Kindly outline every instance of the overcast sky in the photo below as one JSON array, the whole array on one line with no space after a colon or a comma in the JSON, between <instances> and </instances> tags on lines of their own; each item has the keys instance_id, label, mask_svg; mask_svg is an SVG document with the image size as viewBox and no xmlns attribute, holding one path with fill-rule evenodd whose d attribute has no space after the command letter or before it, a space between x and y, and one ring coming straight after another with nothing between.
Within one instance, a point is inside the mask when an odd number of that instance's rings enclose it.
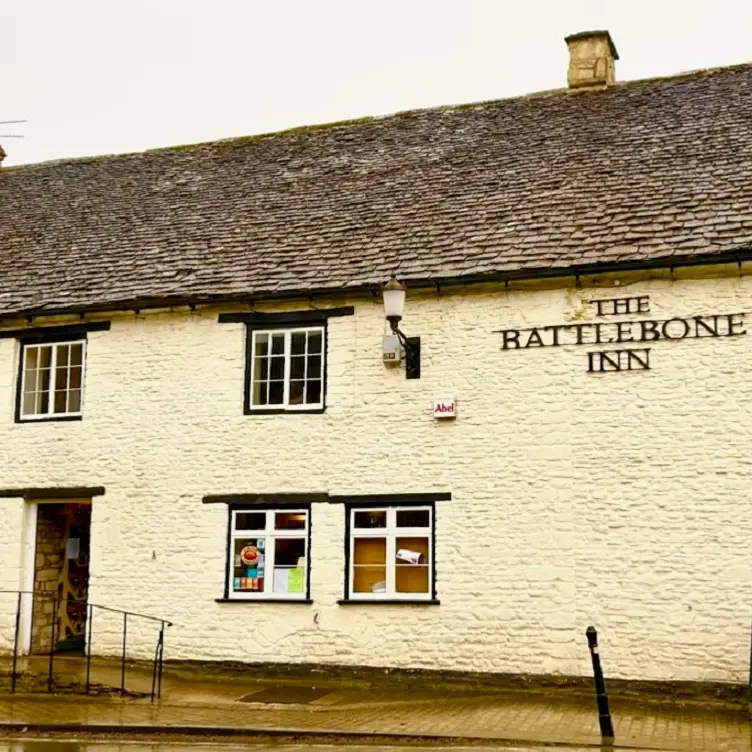
<instances>
[{"instance_id":1,"label":"overcast sky","mask_svg":"<svg viewBox=\"0 0 752 752\"><path fill-rule=\"evenodd\" d=\"M5 165L97 154L123 152L272 131L295 126L442 105L507 97L565 86L567 57L564 35L586 29L609 28L619 52L616 78L624 80L665 75L700 68L752 61L752 3L746 0L330 0L4 0L0 5L0 120L28 119L26 126L0 126L0 134L24 132L26 139L0 139L9 155Z\"/></svg>"}]
</instances>

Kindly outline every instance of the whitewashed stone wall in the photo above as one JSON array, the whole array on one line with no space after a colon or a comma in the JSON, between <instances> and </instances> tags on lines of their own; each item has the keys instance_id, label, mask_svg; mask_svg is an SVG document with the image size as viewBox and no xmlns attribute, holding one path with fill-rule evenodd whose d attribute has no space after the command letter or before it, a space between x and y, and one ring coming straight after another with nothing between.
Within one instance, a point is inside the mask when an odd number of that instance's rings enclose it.
<instances>
[{"instance_id":1,"label":"whitewashed stone wall","mask_svg":"<svg viewBox=\"0 0 752 752\"><path fill-rule=\"evenodd\" d=\"M589 375L585 346L502 351L497 329L590 320L590 298L649 294L652 318L749 311L752 307L752 279L735 268L713 270L723 276L674 279L662 274L587 280L578 289L572 280L504 287L471 288L408 296L404 330L423 338L422 378L414 382L380 364L383 313L379 301L355 299L356 316L329 320L328 411L319 415L243 415L244 326L217 323L217 311L113 315L111 331L89 334L84 421L15 425L13 413L18 344L0 339L0 487L105 485L106 496L93 500L91 601L174 619L168 640L168 658L272 661L586 675L590 670L584 631L590 623L599 628L609 677L745 682L748 670L752 589L752 524L750 439L752 435L752 335L654 343L650 371ZM312 604L215 603L223 595L227 514L224 505L202 505L204 494L277 492L400 493L451 490L454 499L437 503L437 585L441 606L339 606L344 580L344 508L334 504L314 505L312 515ZM0 586L21 582L22 501L0 499ZM432 418L432 399L444 396L457 398L458 420L442 423ZM117 650L117 639L104 631L94 651ZM272 308L294 310L307 305L294 302Z\"/></svg>"}]
</instances>

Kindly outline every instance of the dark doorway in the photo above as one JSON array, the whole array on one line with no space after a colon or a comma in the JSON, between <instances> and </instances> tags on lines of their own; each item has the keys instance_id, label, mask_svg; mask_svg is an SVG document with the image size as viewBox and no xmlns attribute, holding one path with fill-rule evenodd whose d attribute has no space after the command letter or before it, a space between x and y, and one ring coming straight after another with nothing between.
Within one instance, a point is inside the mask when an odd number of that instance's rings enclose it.
<instances>
[{"instance_id":1,"label":"dark doorway","mask_svg":"<svg viewBox=\"0 0 752 752\"><path fill-rule=\"evenodd\" d=\"M91 504L75 503L38 503L36 543L31 653L43 653L69 651L84 652L88 594Z\"/></svg>"}]
</instances>

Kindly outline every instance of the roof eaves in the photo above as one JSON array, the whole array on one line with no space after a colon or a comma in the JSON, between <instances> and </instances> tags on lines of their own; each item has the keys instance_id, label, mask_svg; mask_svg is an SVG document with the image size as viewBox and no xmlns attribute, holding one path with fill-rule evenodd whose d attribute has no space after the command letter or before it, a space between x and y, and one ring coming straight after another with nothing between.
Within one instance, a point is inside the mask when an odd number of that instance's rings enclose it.
<instances>
[{"instance_id":1,"label":"roof eaves","mask_svg":"<svg viewBox=\"0 0 752 752\"><path fill-rule=\"evenodd\" d=\"M375 294L381 289L378 283L361 283L303 290L297 289L224 294L171 295L160 297L132 298L63 307L49 308L34 307L0 313L0 322L41 317L132 311L137 312L164 308L238 304L252 305L258 302L281 300L306 299L311 303L314 298L351 296L366 293ZM401 278L410 289L440 288L457 286L574 277L633 271L715 265L752 261L752 247L715 254L700 254L692 256L665 256L649 260L635 260L612 262L597 262L576 266L558 266L527 268L522 270L493 272L471 275Z\"/></svg>"}]
</instances>

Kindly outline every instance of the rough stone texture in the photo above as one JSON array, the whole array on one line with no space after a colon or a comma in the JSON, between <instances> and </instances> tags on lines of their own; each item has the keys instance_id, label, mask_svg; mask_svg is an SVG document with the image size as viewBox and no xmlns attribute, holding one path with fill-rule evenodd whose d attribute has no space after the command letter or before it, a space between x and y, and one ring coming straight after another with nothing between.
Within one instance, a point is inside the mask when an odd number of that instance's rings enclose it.
<instances>
[{"instance_id":1,"label":"rough stone texture","mask_svg":"<svg viewBox=\"0 0 752 752\"><path fill-rule=\"evenodd\" d=\"M719 278L678 279L623 276L619 288L603 277L594 288L556 287L551 283L408 296L404 329L423 338L422 378L413 382L381 365L382 308L379 301L353 299L356 315L329 320L328 411L319 415L243 416L244 326L218 323L214 312L114 316L111 331L89 333L84 420L41 424L12 423L18 343L0 338L0 487L104 486L107 494L92 503L91 601L174 619L167 641L169 658L321 663L584 675L590 672L584 630L591 623L599 629L608 676L638 679L744 682L747 678L750 633L752 512L749 500L752 353L750 336L654 343L650 371L589 376L585 347L500 351L499 328L584 321L593 315L590 298L649 294L654 318L749 311L752 279L734 266ZM227 511L223 505L202 505L204 494L299 492L362 494L451 491L454 499L437 503L437 585L441 606L339 606L344 580L344 508L338 504L315 504L312 513L312 604L214 603L224 588ZM17 570L21 517L16 500L2 500L1 530L0 573ZM95 652L118 654L118 620L103 617L95 625ZM452 423L432 419L433 398L455 396L459 417ZM128 623L134 651L149 658L154 632Z\"/></svg>"},{"instance_id":2,"label":"rough stone texture","mask_svg":"<svg viewBox=\"0 0 752 752\"><path fill-rule=\"evenodd\" d=\"M393 273L414 285L460 276L525 275L611 263L673 262L752 249L752 64L665 79L621 84L604 91L563 91L495 102L405 113L386 118L144 153L3 169L0 178L0 317L26 311L82 308L168 297L268 296L323 289L346 289L383 284Z\"/></svg>"},{"instance_id":3,"label":"rough stone texture","mask_svg":"<svg viewBox=\"0 0 752 752\"><path fill-rule=\"evenodd\" d=\"M34 610L32 622L32 635L31 648L33 653L49 652L51 643L53 625L58 615L53 599L57 595L58 585L63 568L65 551L66 523L62 513L62 505L52 504L41 504L38 509L37 524L34 592L42 596L34 599Z\"/></svg>"},{"instance_id":4,"label":"rough stone texture","mask_svg":"<svg viewBox=\"0 0 752 752\"><path fill-rule=\"evenodd\" d=\"M613 85L615 81L615 59L618 59L618 54L608 31L591 31L572 35L566 38L570 56L568 71L568 85L573 88L581 87Z\"/></svg>"}]
</instances>

